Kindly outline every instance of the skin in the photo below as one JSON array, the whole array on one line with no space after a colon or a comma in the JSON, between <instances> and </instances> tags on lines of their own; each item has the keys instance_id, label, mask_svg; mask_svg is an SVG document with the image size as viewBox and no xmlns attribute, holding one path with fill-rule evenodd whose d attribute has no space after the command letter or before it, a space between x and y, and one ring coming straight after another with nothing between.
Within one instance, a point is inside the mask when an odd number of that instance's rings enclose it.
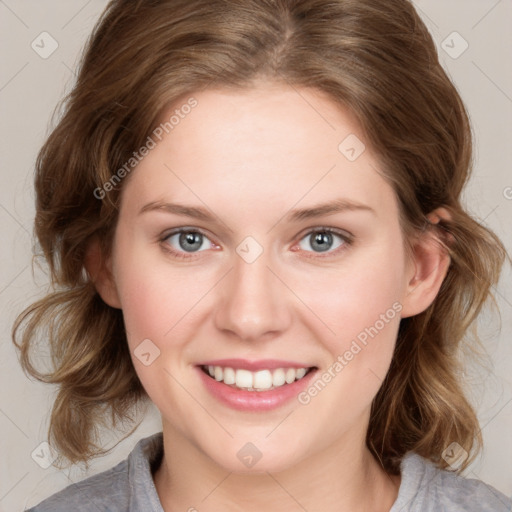
<instances>
[{"instance_id":1,"label":"skin","mask_svg":"<svg viewBox=\"0 0 512 512\"><path fill-rule=\"evenodd\" d=\"M378 171L379 164L369 147L352 163L337 148L350 133L365 141L355 118L318 91L264 83L244 91L210 90L194 94L199 105L147 155L125 183L111 257L103 266L92 248L88 267L105 302L123 310L134 366L143 385L163 416L164 460L153 476L164 510L237 511L275 510L342 511L389 511L396 498L401 477L387 476L364 444L371 404L390 365L400 319L422 312L434 300L450 262L428 231L414 241L413 257L406 256L395 193ZM365 328L371 326L397 302L402 308L307 406L293 400L273 412L237 412L213 399L201 382L194 365L208 359L230 358L295 360L325 372ZM291 210L310 207L339 198L369 206L374 211L348 210L293 222L288 219ZM140 211L153 202L171 202L207 208L215 219L210 222L160 210ZM334 235L332 248L323 253L314 248L311 229L322 226L352 234L352 244ZM189 253L179 243L178 236L165 239L173 228L197 228L207 235L199 251ZM135 348L148 338L161 353L148 367L133 356ZM264 252L249 264L235 250L248 235L255 239ZM248 441L254 444L263 456L251 469L244 466L236 454ZM433 223L447 214L441 207L430 216ZM170 254L166 247L192 257L182 260ZM168 118L175 106L161 117Z\"/></svg>"}]
</instances>

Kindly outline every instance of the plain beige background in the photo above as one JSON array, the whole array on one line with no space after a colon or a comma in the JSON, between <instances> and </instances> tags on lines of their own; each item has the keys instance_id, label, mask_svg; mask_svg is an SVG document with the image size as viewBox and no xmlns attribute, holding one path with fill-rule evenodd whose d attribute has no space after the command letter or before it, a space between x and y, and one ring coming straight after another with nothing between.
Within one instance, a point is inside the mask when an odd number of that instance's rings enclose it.
<instances>
[{"instance_id":1,"label":"plain beige background","mask_svg":"<svg viewBox=\"0 0 512 512\"><path fill-rule=\"evenodd\" d=\"M42 452L53 389L27 379L20 369L10 337L12 323L17 313L45 288L46 280L44 273L31 270L32 221L34 216L32 177L35 156L49 130L51 114L57 102L72 85L79 52L94 23L106 4L105 0L0 0L0 26L1 56L0 89L2 164L0 171L0 221L2 237L0 248L0 301L2 329L0 352L1 397L0 408L0 511L18 511L34 504L72 482L110 467L125 458L137 440L161 429L157 411L152 410L138 431L104 458L94 461L87 475L77 468L67 471L40 467L30 455ZM416 0L415 4L437 42L441 60L456 84L469 109L476 138L476 157L474 175L465 196L469 210L499 235L512 253L512 63L511 0ZM499 333L496 320L488 316L482 319L482 333L490 358L487 368L472 376L470 392L479 413L485 444L484 454L466 471L467 476L484 480L508 495L512 494L512 292L510 268L506 267L496 293L501 312L502 327Z\"/></svg>"}]
</instances>

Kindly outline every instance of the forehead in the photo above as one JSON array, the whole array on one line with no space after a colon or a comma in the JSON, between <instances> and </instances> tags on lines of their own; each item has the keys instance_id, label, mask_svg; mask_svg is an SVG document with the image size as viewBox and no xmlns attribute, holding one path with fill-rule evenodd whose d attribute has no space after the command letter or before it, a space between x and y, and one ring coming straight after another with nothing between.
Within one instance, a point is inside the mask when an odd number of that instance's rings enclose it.
<instances>
[{"instance_id":1,"label":"forehead","mask_svg":"<svg viewBox=\"0 0 512 512\"><path fill-rule=\"evenodd\" d=\"M361 203L369 204L378 211L389 213L390 208L397 210L394 193L379 171L379 166L354 116L319 91L274 84L260 86L245 90L207 90L185 97L163 113L160 122L169 129L137 166L123 192L123 204L139 209L151 201L175 201L227 210L231 213L242 206L261 216L272 209L288 210L294 205L305 207L341 197ZM179 110L191 97L196 104L194 108ZM169 121L173 117L172 129Z\"/></svg>"}]
</instances>

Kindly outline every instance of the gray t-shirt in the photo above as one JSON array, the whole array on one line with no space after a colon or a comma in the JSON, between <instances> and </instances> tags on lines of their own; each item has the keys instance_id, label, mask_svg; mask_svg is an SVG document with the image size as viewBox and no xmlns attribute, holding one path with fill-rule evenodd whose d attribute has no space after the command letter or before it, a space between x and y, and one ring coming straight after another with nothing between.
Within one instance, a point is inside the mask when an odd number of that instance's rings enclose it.
<instances>
[{"instance_id":1,"label":"gray t-shirt","mask_svg":"<svg viewBox=\"0 0 512 512\"><path fill-rule=\"evenodd\" d=\"M157 433L138 442L128 458L109 470L93 476L70 486L50 497L27 512L164 512L159 499L152 477L152 470L160 463L163 453L163 440L162 433ZM512 500L492 487L476 479L466 479L453 473L437 469L433 464L414 453L407 453L403 459L401 465L401 483L397 499L389 512L512 512Z\"/></svg>"}]
</instances>

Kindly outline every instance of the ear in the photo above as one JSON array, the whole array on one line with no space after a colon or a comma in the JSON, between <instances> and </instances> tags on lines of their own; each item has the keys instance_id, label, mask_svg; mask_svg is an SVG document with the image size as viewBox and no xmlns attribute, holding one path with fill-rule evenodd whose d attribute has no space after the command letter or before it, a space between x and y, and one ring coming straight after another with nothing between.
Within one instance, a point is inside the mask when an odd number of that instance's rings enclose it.
<instances>
[{"instance_id":1,"label":"ear","mask_svg":"<svg viewBox=\"0 0 512 512\"><path fill-rule=\"evenodd\" d=\"M95 237L90 242L85 254L84 265L91 281L94 285L97 291L105 303L111 307L121 309L121 305L115 282L113 277L111 265L111 258L105 259L102 251L99 239Z\"/></svg>"},{"instance_id":2,"label":"ear","mask_svg":"<svg viewBox=\"0 0 512 512\"><path fill-rule=\"evenodd\" d=\"M436 297L449 268L451 259L446 249L441 243L448 245L454 240L451 234L443 233L442 228L437 226L440 220L451 220L451 214L444 208L440 207L427 215L429 223L424 231L414 241L412 251L412 260L409 266L410 270L407 277L407 286L405 296L402 302L403 308L401 314L402 318L413 316L425 311L432 303Z\"/></svg>"}]
</instances>

